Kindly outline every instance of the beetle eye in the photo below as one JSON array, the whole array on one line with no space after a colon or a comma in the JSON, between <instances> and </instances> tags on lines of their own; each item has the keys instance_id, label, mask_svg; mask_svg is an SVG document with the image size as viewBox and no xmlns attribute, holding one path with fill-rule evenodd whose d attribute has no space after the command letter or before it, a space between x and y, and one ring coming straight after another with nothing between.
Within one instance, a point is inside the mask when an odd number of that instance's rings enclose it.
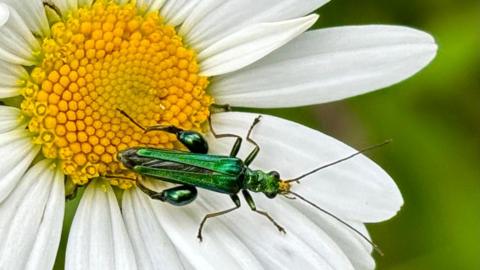
<instances>
[{"instance_id":1,"label":"beetle eye","mask_svg":"<svg viewBox=\"0 0 480 270\"><path fill-rule=\"evenodd\" d=\"M273 176L277 179L280 179L280 174L276 171L273 171L269 172L269 175Z\"/></svg>"}]
</instances>

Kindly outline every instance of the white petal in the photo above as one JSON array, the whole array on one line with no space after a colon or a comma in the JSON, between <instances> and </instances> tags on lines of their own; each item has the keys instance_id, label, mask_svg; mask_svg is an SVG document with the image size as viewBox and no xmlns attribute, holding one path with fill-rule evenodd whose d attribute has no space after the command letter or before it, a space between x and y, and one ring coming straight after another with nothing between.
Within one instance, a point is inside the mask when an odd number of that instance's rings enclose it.
<instances>
[{"instance_id":1,"label":"white petal","mask_svg":"<svg viewBox=\"0 0 480 270\"><path fill-rule=\"evenodd\" d=\"M42 160L27 172L20 183L6 200L0 204L0 214L2 218L0 222L0 259L0 269L52 269L60 240L64 209L64 198L63 175L56 165L51 160Z\"/></svg>"},{"instance_id":2,"label":"white petal","mask_svg":"<svg viewBox=\"0 0 480 270\"><path fill-rule=\"evenodd\" d=\"M92 5L93 1L94 0L77 0L78 2L78 7L90 7Z\"/></svg>"},{"instance_id":3,"label":"white petal","mask_svg":"<svg viewBox=\"0 0 480 270\"><path fill-rule=\"evenodd\" d=\"M223 38L237 32L246 27L255 24L267 22L274 22L291 19L303 16L312 12L327 2L326 0L260 0L262 1L252 0L222 1L213 0L202 0L189 15L178 32L185 38L187 43L192 45L198 50L202 50Z\"/></svg>"},{"instance_id":4,"label":"white petal","mask_svg":"<svg viewBox=\"0 0 480 270\"><path fill-rule=\"evenodd\" d=\"M23 65L31 65L37 63L38 61L34 53L40 51L40 45L31 32L20 15L12 8L6 4L0 2L0 36L2 37L0 40L0 59L13 63Z\"/></svg>"},{"instance_id":5,"label":"white petal","mask_svg":"<svg viewBox=\"0 0 480 270\"><path fill-rule=\"evenodd\" d=\"M429 34L409 28L394 26L380 26L363 26L341 27L311 31L304 34L260 61L238 72L226 75L213 82L210 89L218 102L238 106L255 107L278 107L299 106L333 101L358 95L397 83L415 74L429 63L435 56L437 47L434 40Z\"/></svg>"},{"instance_id":6,"label":"white petal","mask_svg":"<svg viewBox=\"0 0 480 270\"><path fill-rule=\"evenodd\" d=\"M1 0L8 4L16 10L24 20L26 24L32 32L36 33L44 37L49 36L50 32L50 27L48 22L43 4L41 0Z\"/></svg>"},{"instance_id":7,"label":"white petal","mask_svg":"<svg viewBox=\"0 0 480 270\"><path fill-rule=\"evenodd\" d=\"M122 211L126 226L130 236L138 263L139 268L144 270L161 268L164 269L184 269L176 249L163 229L160 222L161 217L156 217L152 204L153 202L140 191L137 189L132 189L124 193L122 200Z\"/></svg>"},{"instance_id":8,"label":"white petal","mask_svg":"<svg viewBox=\"0 0 480 270\"><path fill-rule=\"evenodd\" d=\"M362 222L377 222L393 217L404 202L397 187L393 181L380 167L363 155L354 158L320 171L302 180L301 184L293 184L293 190L303 195L325 209L342 218ZM296 177L319 166L344 158L355 152L355 150L336 140L315 130L306 127L286 120L270 116L264 116L252 134L253 139L259 143L261 150L254 162L253 166L269 171L278 170L284 180ZM256 114L242 113L222 113L213 115L213 123L217 133L231 133L245 136ZM232 144L230 140L209 138L212 153L227 154ZM253 148L246 142L239 157L244 157Z\"/></svg>"},{"instance_id":9,"label":"white petal","mask_svg":"<svg viewBox=\"0 0 480 270\"><path fill-rule=\"evenodd\" d=\"M129 270L137 268L134 253L126 230L121 215L116 198L111 187L105 182L97 181L89 184L82 198L73 221L68 241L65 268L70 270L83 269L125 269Z\"/></svg>"},{"instance_id":10,"label":"white petal","mask_svg":"<svg viewBox=\"0 0 480 270\"><path fill-rule=\"evenodd\" d=\"M76 10L78 7L78 0L51 0L52 3L59 9L62 14L61 14L65 19L69 12Z\"/></svg>"},{"instance_id":11,"label":"white petal","mask_svg":"<svg viewBox=\"0 0 480 270\"><path fill-rule=\"evenodd\" d=\"M205 234L205 238L203 242L199 242L196 236L199 223L205 214L209 212L202 204L195 202L187 206L179 207L172 206L155 200L152 204L156 218L182 257L197 269L207 270L212 269L263 269L252 252L236 234L227 227L217 223L214 230L209 226L206 227ZM222 209L230 207L233 203L222 204ZM211 225L216 223L214 221L208 224ZM140 196L147 196L143 194L137 194Z\"/></svg>"},{"instance_id":12,"label":"white petal","mask_svg":"<svg viewBox=\"0 0 480 270\"><path fill-rule=\"evenodd\" d=\"M137 3L137 7L143 10L148 11L157 11L162 7L165 2L165 0L137 0L136 5Z\"/></svg>"},{"instance_id":13,"label":"white petal","mask_svg":"<svg viewBox=\"0 0 480 270\"><path fill-rule=\"evenodd\" d=\"M22 66L14 64L0 60L0 98L6 98L11 97L18 96L22 94L21 90L29 76L26 70Z\"/></svg>"},{"instance_id":14,"label":"white petal","mask_svg":"<svg viewBox=\"0 0 480 270\"><path fill-rule=\"evenodd\" d=\"M353 265L355 270L359 270L363 269L367 270L371 270L375 269L375 262L371 254L372 250L372 246L352 230L330 217L325 216L316 209L304 205L301 201L295 200L288 200L288 203L294 206L297 210L302 212L306 216L310 218L315 224L329 235L347 256ZM350 225L354 227L358 230L365 236L370 239L368 232L363 224L361 223L345 220Z\"/></svg>"},{"instance_id":15,"label":"white petal","mask_svg":"<svg viewBox=\"0 0 480 270\"><path fill-rule=\"evenodd\" d=\"M162 16L166 19L167 24L175 26L182 24L187 17L197 5L201 0L169 0L165 5L160 11Z\"/></svg>"},{"instance_id":16,"label":"white petal","mask_svg":"<svg viewBox=\"0 0 480 270\"><path fill-rule=\"evenodd\" d=\"M4 133L9 132L21 126L26 125L25 117L23 115L19 109L17 108L6 106L0 106L0 134Z\"/></svg>"},{"instance_id":17,"label":"white petal","mask_svg":"<svg viewBox=\"0 0 480 270\"><path fill-rule=\"evenodd\" d=\"M39 145L34 145L29 133L24 128L20 128L7 133L0 134L0 176L1 174L0 183L0 203L8 196L18 183L23 174L25 173L40 149Z\"/></svg>"},{"instance_id":18,"label":"white petal","mask_svg":"<svg viewBox=\"0 0 480 270\"><path fill-rule=\"evenodd\" d=\"M282 200L268 199L262 194L252 194L254 200L258 209L268 212L286 231L285 235L281 234L265 217L251 211L245 202L241 209L221 217L211 219L205 226L204 238L209 241L209 234L217 229L218 224L223 224L238 236L255 255L265 268L272 269L353 269L349 260L335 242L319 227L306 216ZM232 203L228 196L221 194L215 194L211 192L202 192L195 203L206 206L208 213L228 208Z\"/></svg>"},{"instance_id":19,"label":"white petal","mask_svg":"<svg viewBox=\"0 0 480 270\"><path fill-rule=\"evenodd\" d=\"M43 227L40 227L35 244L28 260L26 269L50 269L52 268L56 258L58 245L60 241L63 221L65 202L64 176L59 167L58 166L56 173L48 203L45 210L42 222Z\"/></svg>"},{"instance_id":20,"label":"white petal","mask_svg":"<svg viewBox=\"0 0 480 270\"><path fill-rule=\"evenodd\" d=\"M227 195L200 190L199 198L188 207L173 207L157 202L153 202L153 206L158 210L158 220L168 229L171 225L180 232L189 232L180 236L185 239L180 242L176 242L177 235L169 234L186 261L200 269L227 269L237 268L241 258L247 259L244 255L240 254L224 257L219 251L225 251L225 245L227 241L232 241L228 246L229 250L236 245L247 246L256 258L249 259L260 262L264 269L290 269L294 268L305 269L353 269L348 259L335 243L317 226L298 211L284 202L255 197L258 206L269 211L288 231L286 237L280 233L263 217L250 211L247 206L221 217L211 219L207 222L203 232L204 240L200 245L192 241L201 219L206 214L232 207L233 203ZM217 259L222 257L222 261L206 262L198 261L199 259L208 260L212 258ZM139 197L147 197L142 193L137 191ZM244 265L240 269L253 269ZM218 233L222 235L221 240L217 239ZM215 256L209 255L209 253L216 254ZM196 258L200 255L205 257ZM174 221L179 218L178 223ZM238 252L238 248L233 249Z\"/></svg>"},{"instance_id":21,"label":"white petal","mask_svg":"<svg viewBox=\"0 0 480 270\"><path fill-rule=\"evenodd\" d=\"M318 18L318 15L314 14L308 16L281 22L255 24L244 28L235 33L220 40L199 53L198 57L201 64L201 73L206 76L213 76L228 73L242 68L258 60L282 46L305 31L313 25Z\"/></svg>"}]
</instances>

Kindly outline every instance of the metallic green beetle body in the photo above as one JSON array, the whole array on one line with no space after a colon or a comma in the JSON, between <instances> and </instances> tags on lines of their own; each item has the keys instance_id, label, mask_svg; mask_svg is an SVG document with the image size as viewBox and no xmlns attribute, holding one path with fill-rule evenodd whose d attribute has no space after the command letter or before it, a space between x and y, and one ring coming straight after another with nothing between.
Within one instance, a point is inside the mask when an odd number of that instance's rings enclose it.
<instances>
[{"instance_id":1,"label":"metallic green beetle body","mask_svg":"<svg viewBox=\"0 0 480 270\"><path fill-rule=\"evenodd\" d=\"M277 171L267 172L256 170L251 170L248 166L256 157L260 149L257 143L250 138L251 131L255 125L259 123L260 117L256 118L251 126L247 135L247 140L256 146L244 161L236 157L239 151L242 141L241 136L230 134L217 135L211 126L211 132L216 138L231 137L237 138L229 156L207 154L209 145L200 133L193 131L186 131L173 126L155 126L145 128L121 110L117 110L146 132L157 131L162 131L175 134L177 138L190 152L141 147L127 149L118 153L118 159L124 166L140 175L151 178L180 185L173 188L166 189L160 192L155 192L137 181L137 186L151 198L163 201L178 206L182 206L194 201L197 195L196 187L219 193L228 194L234 203L235 207L222 211L205 215L200 225L197 237L202 240L201 234L203 226L207 219L225 214L239 208L241 204L237 193L241 192L251 210L268 218L282 233L286 231L275 222L269 214L256 208L255 202L249 192L263 192L268 198L273 198L278 194L287 194L290 190L290 183L281 180Z\"/></svg>"},{"instance_id":2,"label":"metallic green beetle body","mask_svg":"<svg viewBox=\"0 0 480 270\"><path fill-rule=\"evenodd\" d=\"M127 149L118 153L118 159L124 166L140 175L159 180L177 184L178 186L158 192L151 190L138 181L137 186L151 198L163 201L178 206L182 206L194 201L197 195L197 187L219 193L228 194L234 203L235 207L214 213L207 214L200 223L197 237L202 241L202 229L207 219L228 213L239 208L241 204L237 193L241 192L251 210L269 219L281 232L286 232L268 213L257 209L254 201L249 192L261 192L269 198L273 198L280 194L290 198L286 195L293 195L342 223L359 235L380 252L377 246L359 231L334 215L290 190L292 182L297 182L304 177L323 169L385 144L376 145L355 153L345 158L319 167L294 179L286 180L281 180L278 171L267 172L249 169L249 165L259 153L260 147L250 136L254 126L259 123L260 116L256 118L250 127L246 139L256 146L244 160L236 158L243 140L240 136L232 134L216 134L210 124L211 131L215 138L234 137L236 139L229 156L207 154L209 145L200 133L193 131L186 131L173 126L156 126L145 128L123 111L119 111L145 132L158 131L168 132L176 135L178 139L190 152L141 147Z\"/></svg>"},{"instance_id":3,"label":"metallic green beetle body","mask_svg":"<svg viewBox=\"0 0 480 270\"><path fill-rule=\"evenodd\" d=\"M269 197L273 197L278 193L279 183L278 185L279 178L278 174L265 172L248 168L241 159L235 157L216 155L201 154L188 152L157 149L151 148L132 148L124 151L119 154L119 158L122 163L130 169L141 175L177 184L194 186L212 191L231 195L239 193L243 189L249 190L255 192L263 192Z\"/></svg>"}]
</instances>

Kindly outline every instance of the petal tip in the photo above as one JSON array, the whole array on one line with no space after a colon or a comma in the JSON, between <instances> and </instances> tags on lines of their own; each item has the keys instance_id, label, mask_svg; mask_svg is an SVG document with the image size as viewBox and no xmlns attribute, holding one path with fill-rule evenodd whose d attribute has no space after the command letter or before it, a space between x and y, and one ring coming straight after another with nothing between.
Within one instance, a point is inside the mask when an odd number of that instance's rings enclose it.
<instances>
[{"instance_id":1,"label":"petal tip","mask_svg":"<svg viewBox=\"0 0 480 270\"><path fill-rule=\"evenodd\" d=\"M10 14L9 8L7 4L0 2L0 27L1 27L8 21Z\"/></svg>"},{"instance_id":2,"label":"petal tip","mask_svg":"<svg viewBox=\"0 0 480 270\"><path fill-rule=\"evenodd\" d=\"M392 219L394 217L400 212L403 207L404 203L404 200L402 195L398 187L390 194L390 201L391 201L389 209L386 210L384 216L376 222L381 222Z\"/></svg>"}]
</instances>

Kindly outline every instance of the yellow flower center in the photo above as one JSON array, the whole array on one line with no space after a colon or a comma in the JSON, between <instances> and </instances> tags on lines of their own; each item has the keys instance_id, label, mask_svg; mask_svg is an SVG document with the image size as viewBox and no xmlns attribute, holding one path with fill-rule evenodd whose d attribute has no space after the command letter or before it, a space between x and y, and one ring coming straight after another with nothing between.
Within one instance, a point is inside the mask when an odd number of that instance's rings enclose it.
<instances>
[{"instance_id":1,"label":"yellow flower center","mask_svg":"<svg viewBox=\"0 0 480 270\"><path fill-rule=\"evenodd\" d=\"M51 28L52 36L43 40L42 51L42 62L31 70L31 81L24 90L22 109L31 119L27 128L37 135L35 142L42 145L44 157L60 160L65 174L70 176L75 184L84 184L94 177L112 174L123 174L121 165L116 159L117 151L136 146L148 146L171 149L180 147L174 135L160 132L146 134L116 110L121 109L144 126L160 125L173 125L185 129L199 129L209 116L209 107L213 101L205 92L208 82L207 78L200 76L195 52L184 45L173 27L165 24L157 13L141 14L133 4L120 5L104 1L97 1L92 7L72 11L64 21L55 23ZM128 181L113 183L128 188Z\"/></svg>"}]
</instances>

